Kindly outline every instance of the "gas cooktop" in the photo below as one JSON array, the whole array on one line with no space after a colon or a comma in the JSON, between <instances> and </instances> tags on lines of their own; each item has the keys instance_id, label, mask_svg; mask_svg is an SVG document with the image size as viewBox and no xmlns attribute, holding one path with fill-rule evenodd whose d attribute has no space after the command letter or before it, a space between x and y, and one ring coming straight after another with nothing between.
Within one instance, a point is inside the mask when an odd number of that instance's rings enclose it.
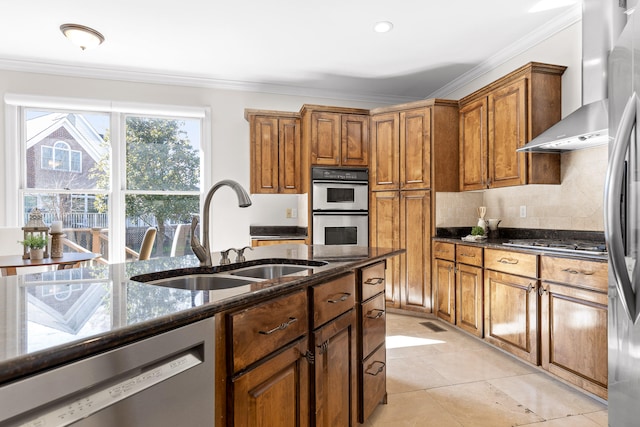
<instances>
[{"instance_id":1,"label":"gas cooktop","mask_svg":"<svg viewBox=\"0 0 640 427\"><path fill-rule=\"evenodd\" d=\"M577 254L600 255L606 255L607 253L606 246L604 242L577 240L542 239L514 239L504 243L502 245L526 248L544 249L545 250Z\"/></svg>"}]
</instances>

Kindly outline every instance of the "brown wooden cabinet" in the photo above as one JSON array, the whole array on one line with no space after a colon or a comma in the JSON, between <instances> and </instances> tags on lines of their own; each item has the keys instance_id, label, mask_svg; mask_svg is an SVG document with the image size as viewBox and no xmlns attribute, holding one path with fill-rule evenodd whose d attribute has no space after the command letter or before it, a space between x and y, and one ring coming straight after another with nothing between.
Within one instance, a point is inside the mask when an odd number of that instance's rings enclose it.
<instances>
[{"instance_id":1,"label":"brown wooden cabinet","mask_svg":"<svg viewBox=\"0 0 640 427\"><path fill-rule=\"evenodd\" d=\"M538 365L538 316L537 271L537 255L487 248L485 252L484 301L484 340L533 364Z\"/></svg>"},{"instance_id":2,"label":"brown wooden cabinet","mask_svg":"<svg viewBox=\"0 0 640 427\"><path fill-rule=\"evenodd\" d=\"M302 163L300 124L299 113L253 110L246 109L245 118L250 122L250 138L251 178L250 187L251 193L271 194L276 193L294 194L303 192L301 171Z\"/></svg>"},{"instance_id":3,"label":"brown wooden cabinet","mask_svg":"<svg viewBox=\"0 0 640 427\"><path fill-rule=\"evenodd\" d=\"M434 307L434 313L438 317L454 325L456 318L455 308L456 310L455 289L456 285L455 274L455 243L435 242L433 246L434 261L433 264L433 290L435 302Z\"/></svg>"},{"instance_id":4,"label":"brown wooden cabinet","mask_svg":"<svg viewBox=\"0 0 640 427\"><path fill-rule=\"evenodd\" d=\"M566 67L539 63L529 63L487 86L467 96L460 100L460 160L459 167L461 191L529 184L560 184L560 154L534 153L519 153L515 151L561 119L561 77Z\"/></svg>"},{"instance_id":5,"label":"brown wooden cabinet","mask_svg":"<svg viewBox=\"0 0 640 427\"><path fill-rule=\"evenodd\" d=\"M247 427L261 425L263 420L269 419L272 426L289 426L293 427L309 425L309 387L307 351L308 347L308 313L306 292L299 291L292 294L262 303L255 306L228 314L226 322L229 326L229 351L227 372L229 372L232 403L227 414L227 425Z\"/></svg>"},{"instance_id":6,"label":"brown wooden cabinet","mask_svg":"<svg viewBox=\"0 0 640 427\"><path fill-rule=\"evenodd\" d=\"M456 302L455 306L456 324L462 329L479 337L483 337L484 315L483 317L484 310L483 306L484 299L483 252L483 248L478 246L462 245L456 244Z\"/></svg>"},{"instance_id":7,"label":"brown wooden cabinet","mask_svg":"<svg viewBox=\"0 0 640 427\"><path fill-rule=\"evenodd\" d=\"M388 191L386 192L371 192L370 196L369 211L370 237L371 247L400 248L400 192L396 191ZM386 261L387 265L385 277L385 294L387 307L400 308L401 297L400 284L401 265L402 261L401 257L394 257Z\"/></svg>"},{"instance_id":8,"label":"brown wooden cabinet","mask_svg":"<svg viewBox=\"0 0 640 427\"><path fill-rule=\"evenodd\" d=\"M323 284L311 287L313 306L313 329L312 351L314 358L314 376L312 382L314 389L314 425L319 427L348 426L356 426L357 404L357 362L356 315L354 307L356 292L355 273L350 274Z\"/></svg>"},{"instance_id":9,"label":"brown wooden cabinet","mask_svg":"<svg viewBox=\"0 0 640 427\"><path fill-rule=\"evenodd\" d=\"M385 262L379 262L360 270L358 288L357 306L358 320L358 421L364 424L379 403L386 402L387 395L386 390L386 360L385 353L386 309L384 292L385 288Z\"/></svg>"},{"instance_id":10,"label":"brown wooden cabinet","mask_svg":"<svg viewBox=\"0 0 640 427\"><path fill-rule=\"evenodd\" d=\"M368 110L314 105L304 105L301 110L303 125L303 137L309 148L311 165L330 166L351 166L366 167L369 163L369 119Z\"/></svg>"},{"instance_id":11,"label":"brown wooden cabinet","mask_svg":"<svg viewBox=\"0 0 640 427\"><path fill-rule=\"evenodd\" d=\"M433 204L432 191L458 191L458 144L457 137L458 115L457 101L433 99L372 110L370 186L370 246L398 245L406 249L406 253L396 261L387 264L387 306L421 312L432 312L430 247L433 230Z\"/></svg>"},{"instance_id":12,"label":"brown wooden cabinet","mask_svg":"<svg viewBox=\"0 0 640 427\"><path fill-rule=\"evenodd\" d=\"M555 375L607 400L608 369L607 316L608 299L607 294L607 263L601 262L541 256L541 285L539 291L541 299L541 366Z\"/></svg>"}]
</instances>

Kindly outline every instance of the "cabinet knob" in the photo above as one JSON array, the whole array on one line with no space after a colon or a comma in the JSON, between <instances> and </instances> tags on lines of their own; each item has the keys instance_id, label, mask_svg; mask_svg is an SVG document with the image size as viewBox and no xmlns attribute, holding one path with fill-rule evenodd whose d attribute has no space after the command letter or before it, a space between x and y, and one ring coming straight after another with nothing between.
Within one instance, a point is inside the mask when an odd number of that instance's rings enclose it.
<instances>
[{"instance_id":1,"label":"cabinet knob","mask_svg":"<svg viewBox=\"0 0 640 427\"><path fill-rule=\"evenodd\" d=\"M538 292L539 296L543 296L546 292L547 294L547 290L545 289L541 286L538 288Z\"/></svg>"}]
</instances>

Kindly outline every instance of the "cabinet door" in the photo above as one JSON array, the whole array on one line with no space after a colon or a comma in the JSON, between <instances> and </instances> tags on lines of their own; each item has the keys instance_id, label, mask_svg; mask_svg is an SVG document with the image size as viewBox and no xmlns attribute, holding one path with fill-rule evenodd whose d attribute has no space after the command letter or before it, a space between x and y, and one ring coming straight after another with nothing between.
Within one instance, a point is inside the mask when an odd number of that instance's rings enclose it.
<instances>
[{"instance_id":1,"label":"cabinet door","mask_svg":"<svg viewBox=\"0 0 640 427\"><path fill-rule=\"evenodd\" d=\"M341 115L337 113L317 112L313 112L311 116L311 163L314 165L329 165L336 166L340 164L340 149Z\"/></svg>"},{"instance_id":2,"label":"cabinet door","mask_svg":"<svg viewBox=\"0 0 640 427\"><path fill-rule=\"evenodd\" d=\"M452 324L455 324L456 315L455 298L455 273L454 262L441 259L435 259L433 271L434 277L434 287L436 314L438 317Z\"/></svg>"},{"instance_id":3,"label":"cabinet door","mask_svg":"<svg viewBox=\"0 0 640 427\"><path fill-rule=\"evenodd\" d=\"M369 219L370 229L370 239L372 247L400 248L400 199L398 191L390 191L388 192L371 192ZM389 307L400 308L400 269L401 257L397 256L388 259L387 262L385 278L385 288L386 302Z\"/></svg>"},{"instance_id":4,"label":"cabinet door","mask_svg":"<svg viewBox=\"0 0 640 427\"><path fill-rule=\"evenodd\" d=\"M483 270L479 267L462 264L458 264L456 278L456 324L461 328L479 337L483 337Z\"/></svg>"},{"instance_id":5,"label":"cabinet door","mask_svg":"<svg viewBox=\"0 0 640 427\"><path fill-rule=\"evenodd\" d=\"M422 108L400 112L400 189L426 189L431 187L431 169L430 165L431 155L431 108Z\"/></svg>"},{"instance_id":6,"label":"cabinet door","mask_svg":"<svg viewBox=\"0 0 640 427\"><path fill-rule=\"evenodd\" d=\"M280 352L274 357L265 361L253 369L232 380L233 396L233 407L229 411L229 419L233 419L233 425L237 427L253 427L267 424L273 427L309 427L309 365L305 356L308 347L308 339L304 338Z\"/></svg>"},{"instance_id":7,"label":"cabinet door","mask_svg":"<svg viewBox=\"0 0 640 427\"><path fill-rule=\"evenodd\" d=\"M544 369L590 392L607 400L608 372L607 311L608 300L606 292L596 292L575 287L543 282L540 290L541 298L541 364Z\"/></svg>"},{"instance_id":8,"label":"cabinet door","mask_svg":"<svg viewBox=\"0 0 640 427\"><path fill-rule=\"evenodd\" d=\"M488 134L488 170L489 187L493 188L526 184L526 172L525 153L519 153L515 151L524 145L527 140L527 116L526 89L527 79L521 79L489 94L488 99L488 121L489 125Z\"/></svg>"},{"instance_id":9,"label":"cabinet door","mask_svg":"<svg viewBox=\"0 0 640 427\"><path fill-rule=\"evenodd\" d=\"M385 190L395 190L399 189L399 113L387 113L373 116L371 120L371 147L370 190L374 191Z\"/></svg>"},{"instance_id":10,"label":"cabinet door","mask_svg":"<svg viewBox=\"0 0 640 427\"><path fill-rule=\"evenodd\" d=\"M278 123L278 119L273 117L256 116L253 125L253 131L251 148L252 148L251 193L277 193L279 186L279 170L278 166L279 160Z\"/></svg>"},{"instance_id":11,"label":"cabinet door","mask_svg":"<svg viewBox=\"0 0 640 427\"><path fill-rule=\"evenodd\" d=\"M279 133L279 185L280 193L289 193L294 194L302 192L301 163L302 158L301 153L300 130L300 124L299 119L291 118L280 118L278 127Z\"/></svg>"},{"instance_id":12,"label":"cabinet door","mask_svg":"<svg viewBox=\"0 0 640 427\"><path fill-rule=\"evenodd\" d=\"M431 312L431 306L431 212L430 191L401 191L400 218L401 241L400 246L406 249L406 253L400 257L401 261L401 308L422 312Z\"/></svg>"},{"instance_id":13,"label":"cabinet door","mask_svg":"<svg viewBox=\"0 0 640 427\"><path fill-rule=\"evenodd\" d=\"M459 153L460 157L459 171L460 175L460 190L463 191L483 189L486 188L487 174L487 102L486 98L482 98L466 105L460 109L459 119L460 147Z\"/></svg>"},{"instance_id":14,"label":"cabinet door","mask_svg":"<svg viewBox=\"0 0 640 427\"><path fill-rule=\"evenodd\" d=\"M346 114L341 117L341 166L357 166L366 167L369 163L369 117L364 115Z\"/></svg>"},{"instance_id":15,"label":"cabinet door","mask_svg":"<svg viewBox=\"0 0 640 427\"><path fill-rule=\"evenodd\" d=\"M357 402L357 391L356 387L357 373L357 363L355 321L355 311L351 310L332 321L314 332L314 341L313 345L315 356L314 360L315 382L315 427L356 426Z\"/></svg>"},{"instance_id":16,"label":"cabinet door","mask_svg":"<svg viewBox=\"0 0 640 427\"><path fill-rule=\"evenodd\" d=\"M537 284L536 279L527 278L493 271L485 271L485 340L533 364L538 365L538 337Z\"/></svg>"}]
</instances>

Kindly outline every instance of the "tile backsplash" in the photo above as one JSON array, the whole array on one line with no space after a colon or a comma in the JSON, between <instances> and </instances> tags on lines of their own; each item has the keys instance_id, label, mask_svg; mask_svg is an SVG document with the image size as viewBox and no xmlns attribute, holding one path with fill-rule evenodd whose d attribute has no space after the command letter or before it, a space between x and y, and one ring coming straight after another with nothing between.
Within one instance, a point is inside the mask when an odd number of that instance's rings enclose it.
<instances>
[{"instance_id":1,"label":"tile backsplash","mask_svg":"<svg viewBox=\"0 0 640 427\"><path fill-rule=\"evenodd\" d=\"M500 227L598 231L603 231L603 193L608 153L606 145L593 148L562 153L562 185L531 185L511 187L472 192L446 193L436 193L436 227L462 227L475 225L477 221L476 207L487 206L486 218L501 218ZM525 206L526 216L521 218L521 206Z\"/></svg>"}]
</instances>

